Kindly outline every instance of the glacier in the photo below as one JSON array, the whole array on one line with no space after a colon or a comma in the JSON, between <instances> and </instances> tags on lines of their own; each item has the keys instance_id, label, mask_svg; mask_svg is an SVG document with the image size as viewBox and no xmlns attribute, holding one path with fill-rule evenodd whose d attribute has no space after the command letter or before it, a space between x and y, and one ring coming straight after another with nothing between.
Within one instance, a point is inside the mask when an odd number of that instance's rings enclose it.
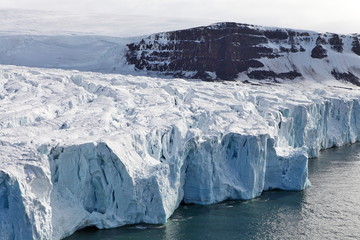
<instances>
[{"instance_id":1,"label":"glacier","mask_svg":"<svg viewBox=\"0 0 360 240\"><path fill-rule=\"evenodd\" d=\"M251 199L270 189L301 190L310 184L307 175L307 159L317 157L321 149L331 148L358 141L360 136L360 90L349 83L332 80L320 82L302 80L284 84L266 83L253 85L239 82L215 82L210 84L202 81L171 78L167 79L139 76L34 68L0 65L0 113L0 227L2 234L1 239L61 239L84 227L110 228L141 222L158 224L165 223L180 203L210 204L230 199Z\"/></svg>"},{"instance_id":2,"label":"glacier","mask_svg":"<svg viewBox=\"0 0 360 240\"><path fill-rule=\"evenodd\" d=\"M96 25L86 21L72 30L70 26L75 16L62 17L59 25L57 17L48 14L46 18L52 24L44 25L37 13L1 11L0 18L5 24L0 29L0 231L0 239L62 239L85 227L110 228L142 222L156 224L164 224L180 203L211 204L231 199L251 199L270 189L301 191L310 185L307 167L308 159L317 157L322 149L340 146L360 141L360 89L348 82L335 80L329 72L333 69L358 73L358 67L347 58L350 53L350 41L346 41L344 55L330 54L332 66L328 66L328 59L310 61L306 58L296 56L290 60L305 71L309 64L317 71L308 71L303 77L280 83L266 80L256 81L240 74L238 79L245 78L247 82L207 82L191 79L187 80L136 71L130 66L124 65L126 44L141 40L128 33L135 28L127 24L114 24L115 20L106 16L105 20L113 24L107 29L101 25L103 19ZM133 34L142 35L168 30L180 25L175 21L169 22L167 26L158 24L161 20L149 23L151 29L137 29ZM261 59L268 71L283 72L293 66L284 65L287 55L276 61ZM130 24L134 18L118 20ZM358 61L358 57L352 54L350 58ZM190 27L191 23L184 23L184 27ZM44 26L40 32L38 25ZM23 26L30 23L29 29Z\"/></svg>"}]
</instances>

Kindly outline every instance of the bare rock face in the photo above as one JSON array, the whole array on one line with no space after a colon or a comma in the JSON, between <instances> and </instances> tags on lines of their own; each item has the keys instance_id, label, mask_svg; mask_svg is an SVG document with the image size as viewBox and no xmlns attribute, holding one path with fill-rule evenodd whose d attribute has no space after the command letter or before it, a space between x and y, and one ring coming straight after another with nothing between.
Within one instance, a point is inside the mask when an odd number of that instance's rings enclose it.
<instances>
[{"instance_id":1,"label":"bare rock face","mask_svg":"<svg viewBox=\"0 0 360 240\"><path fill-rule=\"evenodd\" d=\"M342 40L338 34L333 34L329 41L330 46L331 44L331 49L332 49L338 52L342 53L344 48L343 49L343 45L344 45Z\"/></svg>"},{"instance_id":2,"label":"bare rock face","mask_svg":"<svg viewBox=\"0 0 360 240\"><path fill-rule=\"evenodd\" d=\"M315 47L314 47L311 53L311 57L314 58L322 59L327 57L327 52L325 48L323 46L319 45Z\"/></svg>"},{"instance_id":3,"label":"bare rock face","mask_svg":"<svg viewBox=\"0 0 360 240\"><path fill-rule=\"evenodd\" d=\"M352 51L356 54L360 56L360 45L359 38L354 36L353 38L352 47Z\"/></svg>"},{"instance_id":4,"label":"bare rock face","mask_svg":"<svg viewBox=\"0 0 360 240\"><path fill-rule=\"evenodd\" d=\"M349 72L342 73L340 72L335 71L337 70L332 70L331 74L333 75L335 79L339 80L343 80L348 81L356 85L360 86L359 81L360 80L359 77L355 76L353 73Z\"/></svg>"},{"instance_id":5,"label":"bare rock face","mask_svg":"<svg viewBox=\"0 0 360 240\"><path fill-rule=\"evenodd\" d=\"M217 25L154 35L143 41L137 44L129 44L128 63L135 64L136 68L164 72L162 71L171 72L175 75L182 75L184 71L192 71L196 72L194 77L207 78L206 71L211 72L215 72L218 78L226 80L231 80L235 78L239 72L245 71L250 68L256 68L265 66L257 59L262 57L273 58L278 57L271 48L262 45L268 43L268 38L255 29L250 28L248 25L240 25L233 23L225 23ZM272 37L277 38L283 38L282 34L274 33ZM138 57L140 51L142 55Z\"/></svg>"},{"instance_id":6,"label":"bare rock face","mask_svg":"<svg viewBox=\"0 0 360 240\"><path fill-rule=\"evenodd\" d=\"M291 29L267 28L245 24L226 22L208 26L170 32L154 34L144 38L140 42L129 44L126 56L128 63L134 65L136 69L157 72L177 77L194 78L205 80L234 80L242 78L261 80L265 79L276 80L291 80L297 78L303 78L312 68L311 61L321 61L329 65L329 52L335 52L341 54L346 51L344 41L349 41L352 48L348 50L360 56L360 46L358 36L347 36L335 34L323 34L312 32L289 30ZM333 66L337 73L336 78L348 80L348 73L358 77L349 70L345 75L335 69L345 69L341 66ZM329 72L329 77L335 77L333 73ZM298 59L303 61L300 66ZM346 79L341 77L347 75Z\"/></svg>"}]
</instances>

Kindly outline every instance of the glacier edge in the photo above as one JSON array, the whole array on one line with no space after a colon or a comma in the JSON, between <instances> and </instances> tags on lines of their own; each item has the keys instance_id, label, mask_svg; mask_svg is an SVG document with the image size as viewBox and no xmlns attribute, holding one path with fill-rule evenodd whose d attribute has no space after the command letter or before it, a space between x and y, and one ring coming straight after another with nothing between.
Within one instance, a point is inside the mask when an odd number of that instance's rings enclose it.
<instances>
[{"instance_id":1,"label":"glacier edge","mask_svg":"<svg viewBox=\"0 0 360 240\"><path fill-rule=\"evenodd\" d=\"M0 163L0 230L5 233L0 239L61 239L84 227L111 228L139 222L154 223L165 223L181 202L203 204L210 204L230 199L251 199L270 189L301 190L308 186L307 167L308 158L318 157L319 150L360 141L360 112L359 91L334 88L330 81L325 90L318 90L317 86L307 88L297 83L274 86L253 86L235 83L215 83L210 87L208 83L187 81L176 79L165 80L142 77L130 77L119 75L99 75L91 73L76 73L60 70L54 73L50 70L21 68L9 66L2 70L4 86L12 86L1 91L3 104L13 104L19 95L39 91L36 97L29 99L34 102L49 101L48 107L44 110L39 106L31 111L19 109L0 119L2 137L0 151L3 156ZM77 92L77 97L70 97L60 92L41 91L42 86L51 87ZM72 116L80 108L84 113L84 122ZM56 114L42 115L43 120L36 117L43 111L56 111ZM15 212L22 216L18 222L10 215ZM48 83L43 81L47 77L55 79ZM42 136L40 140L32 142L36 135ZM68 128L60 128L65 121Z\"/></svg>"}]
</instances>

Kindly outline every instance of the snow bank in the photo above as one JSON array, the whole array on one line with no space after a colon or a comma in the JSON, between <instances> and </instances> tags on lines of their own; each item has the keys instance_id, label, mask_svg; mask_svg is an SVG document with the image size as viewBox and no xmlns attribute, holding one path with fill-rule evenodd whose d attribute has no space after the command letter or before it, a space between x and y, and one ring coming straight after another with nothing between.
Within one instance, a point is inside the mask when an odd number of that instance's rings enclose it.
<instances>
[{"instance_id":1,"label":"snow bank","mask_svg":"<svg viewBox=\"0 0 360 240\"><path fill-rule=\"evenodd\" d=\"M187 203L210 204L229 199L252 199L268 189L301 190L308 186L307 169L307 157L316 157L321 149L357 142L360 135L360 90L354 86L337 81L326 81L322 84L305 81L278 85L274 84L214 83L134 76L6 66L0 66L0 225L1 239L61 239L86 226L95 226L99 228L111 228L139 222L164 223L182 201Z\"/></svg>"}]
</instances>

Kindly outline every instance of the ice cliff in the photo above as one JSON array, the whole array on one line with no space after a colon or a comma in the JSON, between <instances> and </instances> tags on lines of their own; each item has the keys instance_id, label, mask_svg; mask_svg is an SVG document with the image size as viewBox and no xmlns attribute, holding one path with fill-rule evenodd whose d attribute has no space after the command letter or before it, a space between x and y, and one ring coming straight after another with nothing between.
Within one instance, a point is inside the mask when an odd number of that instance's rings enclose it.
<instances>
[{"instance_id":1,"label":"ice cliff","mask_svg":"<svg viewBox=\"0 0 360 240\"><path fill-rule=\"evenodd\" d=\"M61 239L86 226L95 226L99 228L110 228L139 222L164 223L182 201L188 203L209 204L229 199L252 199L268 189L301 190L309 184L307 176L307 159L319 155L319 150L358 141L360 134L360 90L348 83L331 80L320 83L304 80L281 84L228 82L211 83L178 79L168 79L123 75L112 75L72 71L5 66L0 66L0 156L0 239Z\"/></svg>"}]
</instances>

